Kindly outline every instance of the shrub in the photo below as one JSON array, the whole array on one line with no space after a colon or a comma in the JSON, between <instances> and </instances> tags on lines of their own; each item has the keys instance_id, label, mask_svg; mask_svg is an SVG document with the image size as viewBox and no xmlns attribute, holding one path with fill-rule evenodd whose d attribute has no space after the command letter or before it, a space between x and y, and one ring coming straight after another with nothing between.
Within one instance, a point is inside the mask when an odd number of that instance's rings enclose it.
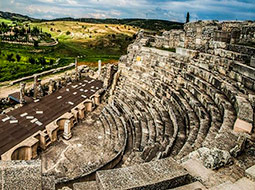
<instances>
[{"instance_id":1,"label":"shrub","mask_svg":"<svg viewBox=\"0 0 255 190\"><path fill-rule=\"evenodd\" d=\"M46 61L44 57L41 57L38 59L38 63L42 65L46 65L47 62Z\"/></svg>"},{"instance_id":2,"label":"shrub","mask_svg":"<svg viewBox=\"0 0 255 190\"><path fill-rule=\"evenodd\" d=\"M39 47L39 43L36 39L34 42L34 47Z\"/></svg>"},{"instance_id":3,"label":"shrub","mask_svg":"<svg viewBox=\"0 0 255 190\"><path fill-rule=\"evenodd\" d=\"M36 62L34 58L29 58L29 62L32 64L35 64Z\"/></svg>"},{"instance_id":4,"label":"shrub","mask_svg":"<svg viewBox=\"0 0 255 190\"><path fill-rule=\"evenodd\" d=\"M71 33L72 32L68 31L67 30L66 35L70 35Z\"/></svg>"},{"instance_id":5,"label":"shrub","mask_svg":"<svg viewBox=\"0 0 255 190\"><path fill-rule=\"evenodd\" d=\"M15 61L13 57L13 53L9 54L8 54L6 59L11 62Z\"/></svg>"},{"instance_id":6,"label":"shrub","mask_svg":"<svg viewBox=\"0 0 255 190\"><path fill-rule=\"evenodd\" d=\"M18 53L16 56L17 62L19 62L21 58L21 57Z\"/></svg>"}]
</instances>

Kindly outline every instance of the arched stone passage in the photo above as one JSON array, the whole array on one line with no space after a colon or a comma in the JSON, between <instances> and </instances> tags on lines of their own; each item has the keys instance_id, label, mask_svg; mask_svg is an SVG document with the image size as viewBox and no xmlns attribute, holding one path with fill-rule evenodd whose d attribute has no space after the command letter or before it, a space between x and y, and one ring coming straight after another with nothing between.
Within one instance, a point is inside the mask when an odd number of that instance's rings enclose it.
<instances>
[{"instance_id":1,"label":"arched stone passage","mask_svg":"<svg viewBox=\"0 0 255 190\"><path fill-rule=\"evenodd\" d=\"M11 160L31 160L32 156L32 151L31 147L27 146L23 146L18 148L12 153L11 158Z\"/></svg>"}]
</instances>

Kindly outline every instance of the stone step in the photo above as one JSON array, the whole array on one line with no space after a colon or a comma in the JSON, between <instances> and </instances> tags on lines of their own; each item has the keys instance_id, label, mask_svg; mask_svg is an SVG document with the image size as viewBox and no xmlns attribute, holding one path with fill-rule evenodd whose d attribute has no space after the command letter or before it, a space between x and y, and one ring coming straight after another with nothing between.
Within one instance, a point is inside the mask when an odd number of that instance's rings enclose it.
<instances>
[{"instance_id":1,"label":"stone step","mask_svg":"<svg viewBox=\"0 0 255 190\"><path fill-rule=\"evenodd\" d=\"M171 189L168 190L207 190L207 188L199 182L197 180L196 182L186 185Z\"/></svg>"},{"instance_id":2,"label":"stone step","mask_svg":"<svg viewBox=\"0 0 255 190\"><path fill-rule=\"evenodd\" d=\"M193 177L203 180L201 181L206 181L210 180L212 176L213 176L215 172L209 169L205 168L203 164L199 161L194 159L190 159L182 163L182 165Z\"/></svg>"},{"instance_id":3,"label":"stone step","mask_svg":"<svg viewBox=\"0 0 255 190\"><path fill-rule=\"evenodd\" d=\"M248 177L255 182L255 165L251 166L250 168L246 169L245 173L247 176Z\"/></svg>"},{"instance_id":4,"label":"stone step","mask_svg":"<svg viewBox=\"0 0 255 190\"><path fill-rule=\"evenodd\" d=\"M226 182L221 184L213 187L208 190L230 190L231 189L232 190L233 183L229 181Z\"/></svg>"},{"instance_id":5,"label":"stone step","mask_svg":"<svg viewBox=\"0 0 255 190\"><path fill-rule=\"evenodd\" d=\"M225 183L219 185L211 188L208 190L254 190L255 188L255 182L252 181L245 177L244 177L240 179L234 183L233 183L229 181Z\"/></svg>"},{"instance_id":6,"label":"stone step","mask_svg":"<svg viewBox=\"0 0 255 190\"><path fill-rule=\"evenodd\" d=\"M130 167L114 169L110 170L98 171L96 174L96 179L100 190L107 190L111 189L112 190L123 189L127 190L132 189L148 189L152 190L163 189L175 188L176 186L183 185L189 183L189 177L188 172L175 161L171 158L163 159L142 164L136 165Z\"/></svg>"},{"instance_id":7,"label":"stone step","mask_svg":"<svg viewBox=\"0 0 255 190\"><path fill-rule=\"evenodd\" d=\"M96 181L88 181L90 182L86 182L74 183L73 186L73 190L98 190L97 183Z\"/></svg>"}]
</instances>

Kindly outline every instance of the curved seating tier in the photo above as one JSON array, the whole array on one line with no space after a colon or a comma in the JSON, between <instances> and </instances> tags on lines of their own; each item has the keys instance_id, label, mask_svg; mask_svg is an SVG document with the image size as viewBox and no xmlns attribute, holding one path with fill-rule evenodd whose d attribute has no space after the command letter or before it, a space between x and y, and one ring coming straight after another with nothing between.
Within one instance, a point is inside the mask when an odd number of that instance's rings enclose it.
<instances>
[{"instance_id":1,"label":"curved seating tier","mask_svg":"<svg viewBox=\"0 0 255 190\"><path fill-rule=\"evenodd\" d=\"M209 71L209 67L203 67L200 60L187 58L173 53L159 50L153 50L144 47L136 54L128 54L127 63L119 63L119 69L121 74L114 92L112 96L110 96L108 104L102 114L105 125L106 134L111 136L111 145L114 149L119 150L124 139L120 138L118 126L124 122L127 132L127 141L123 161L123 167L137 163L145 162L170 156L180 160L191 152L203 146L220 148L229 151L232 147L238 136L233 132L234 125L237 118L240 117L241 112L236 105L239 97L248 100L248 95L249 89L240 90L236 80L217 70ZM143 57L143 60L138 62L134 61L136 55ZM121 143L116 142L121 139Z\"/></svg>"}]
</instances>

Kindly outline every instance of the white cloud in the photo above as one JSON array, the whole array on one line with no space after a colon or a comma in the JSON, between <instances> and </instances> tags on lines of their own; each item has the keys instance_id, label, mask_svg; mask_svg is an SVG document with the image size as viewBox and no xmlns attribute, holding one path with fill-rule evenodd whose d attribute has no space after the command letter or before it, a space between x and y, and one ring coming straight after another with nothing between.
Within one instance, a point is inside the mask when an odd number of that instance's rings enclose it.
<instances>
[{"instance_id":1,"label":"white cloud","mask_svg":"<svg viewBox=\"0 0 255 190\"><path fill-rule=\"evenodd\" d=\"M71 5L78 5L78 2L74 0L66 0L67 3Z\"/></svg>"},{"instance_id":2,"label":"white cloud","mask_svg":"<svg viewBox=\"0 0 255 190\"><path fill-rule=\"evenodd\" d=\"M71 16L74 17L87 17L106 18L110 17L129 18L152 18L181 21L185 21L186 12L190 12L191 16L191 20L202 19L217 19L221 20L228 19L254 19L255 11L255 5L254 0L28 0L8 0L10 1L1 0L1 10L15 12L38 18L59 17Z\"/></svg>"}]
</instances>

